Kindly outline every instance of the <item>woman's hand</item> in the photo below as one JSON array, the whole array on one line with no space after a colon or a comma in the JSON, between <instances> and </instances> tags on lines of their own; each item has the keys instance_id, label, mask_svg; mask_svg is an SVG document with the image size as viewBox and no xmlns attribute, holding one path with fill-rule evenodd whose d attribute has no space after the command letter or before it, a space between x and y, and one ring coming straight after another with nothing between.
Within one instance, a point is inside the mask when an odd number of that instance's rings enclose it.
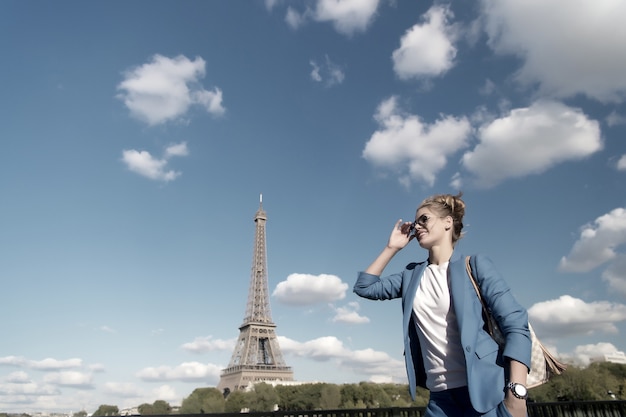
<instances>
[{"instance_id":1,"label":"woman's hand","mask_svg":"<svg viewBox=\"0 0 626 417\"><path fill-rule=\"evenodd\" d=\"M402 249L408 244L410 240L414 238L410 233L411 222L404 222L400 219L396 223L389 238L387 245L376 259L368 267L364 272L374 275L380 276L385 268L398 251Z\"/></svg>"},{"instance_id":2,"label":"woman's hand","mask_svg":"<svg viewBox=\"0 0 626 417\"><path fill-rule=\"evenodd\" d=\"M398 251L404 248L415 236L411 232L411 222L403 222L401 218L396 223L390 235L388 242L387 247Z\"/></svg>"}]
</instances>

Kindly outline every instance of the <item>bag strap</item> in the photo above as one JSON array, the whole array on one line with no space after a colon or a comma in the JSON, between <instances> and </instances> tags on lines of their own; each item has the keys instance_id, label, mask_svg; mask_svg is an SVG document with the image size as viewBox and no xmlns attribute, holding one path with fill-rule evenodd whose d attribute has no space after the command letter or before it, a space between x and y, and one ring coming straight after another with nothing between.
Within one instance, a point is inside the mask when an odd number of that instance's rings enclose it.
<instances>
[{"instance_id":1,"label":"bag strap","mask_svg":"<svg viewBox=\"0 0 626 417\"><path fill-rule=\"evenodd\" d=\"M481 294L481 292L472 271L470 261L471 256L466 256L466 261L465 259L467 273L474 288L482 307L483 319L487 327L488 333L493 336L494 334L494 325L491 319L490 320L491 315Z\"/></svg>"}]
</instances>

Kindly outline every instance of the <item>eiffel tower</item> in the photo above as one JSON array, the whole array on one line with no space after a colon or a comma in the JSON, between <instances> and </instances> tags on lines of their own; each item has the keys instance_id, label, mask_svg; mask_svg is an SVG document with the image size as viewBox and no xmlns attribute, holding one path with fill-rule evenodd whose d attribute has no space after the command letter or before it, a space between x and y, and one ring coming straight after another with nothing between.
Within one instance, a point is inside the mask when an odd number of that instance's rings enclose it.
<instances>
[{"instance_id":1,"label":"eiffel tower","mask_svg":"<svg viewBox=\"0 0 626 417\"><path fill-rule=\"evenodd\" d=\"M243 323L239 328L240 332L237 343L227 368L222 370L220 381L217 387L225 396L234 391L246 389L249 385L258 382L268 382L293 381L293 371L284 362L275 331L276 325L272 322L268 289L266 238L265 228L267 216L263 208L261 194L259 207L254 219L256 226L255 241L253 253L251 276L246 311Z\"/></svg>"}]
</instances>

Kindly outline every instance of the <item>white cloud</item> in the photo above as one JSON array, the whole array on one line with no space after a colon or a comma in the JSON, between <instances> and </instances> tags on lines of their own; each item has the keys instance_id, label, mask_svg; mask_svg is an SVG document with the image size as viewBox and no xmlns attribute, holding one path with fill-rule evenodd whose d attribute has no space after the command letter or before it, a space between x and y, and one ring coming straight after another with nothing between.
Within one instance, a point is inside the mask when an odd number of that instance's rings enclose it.
<instances>
[{"instance_id":1,"label":"white cloud","mask_svg":"<svg viewBox=\"0 0 626 417\"><path fill-rule=\"evenodd\" d=\"M184 350L196 353L204 353L212 351L224 351L222 350L231 351L234 349L237 339L231 339L227 340L217 339L214 340L212 336L207 336L205 337L198 337L192 342L185 343L181 346Z\"/></svg>"},{"instance_id":2,"label":"white cloud","mask_svg":"<svg viewBox=\"0 0 626 417\"><path fill-rule=\"evenodd\" d=\"M612 343L601 342L600 343L577 346L573 353L558 355L568 363L571 363L580 367L586 367L595 359L602 357L602 355L612 355L618 353L622 353Z\"/></svg>"},{"instance_id":3,"label":"white cloud","mask_svg":"<svg viewBox=\"0 0 626 417\"><path fill-rule=\"evenodd\" d=\"M462 158L462 164L473 176L477 184L484 187L491 187L507 179L542 173L555 165L563 162L582 159L602 149L602 140L598 121L588 119L581 110L553 101L539 101L526 108L513 109L507 116L496 119L482 126L478 133L479 144L472 150L465 153Z\"/></svg>"},{"instance_id":4,"label":"white cloud","mask_svg":"<svg viewBox=\"0 0 626 417\"><path fill-rule=\"evenodd\" d=\"M21 384L30 383L31 381L27 373L23 371L17 371L11 373L6 377L6 381L12 383Z\"/></svg>"},{"instance_id":5,"label":"white cloud","mask_svg":"<svg viewBox=\"0 0 626 417\"><path fill-rule=\"evenodd\" d=\"M0 365L4 365L20 367L27 366L28 362L25 358L16 356L7 356L5 357L0 357Z\"/></svg>"},{"instance_id":6,"label":"white cloud","mask_svg":"<svg viewBox=\"0 0 626 417\"><path fill-rule=\"evenodd\" d=\"M292 3L287 9L285 16L285 21L292 29L296 30L303 26L308 20L313 20L319 22L327 22L331 23L336 31L344 35L351 36L359 32L365 32L374 19L380 0L316 0L314 7L304 6L304 11L299 11L292 6L299 3ZM269 11L276 6L277 2L274 1L270 2L266 2L266 7Z\"/></svg>"},{"instance_id":7,"label":"white cloud","mask_svg":"<svg viewBox=\"0 0 626 417\"><path fill-rule=\"evenodd\" d=\"M119 397L126 398L132 398L141 397L143 394L142 390L138 388L135 384L129 383L112 382L108 382L103 385L103 390L105 393L114 395Z\"/></svg>"},{"instance_id":8,"label":"white cloud","mask_svg":"<svg viewBox=\"0 0 626 417\"><path fill-rule=\"evenodd\" d=\"M498 53L516 55L524 61L517 75L518 80L529 85L537 85L543 94L558 97L570 97L580 93L601 101L620 101L626 98L626 56L623 52L626 27L623 23L623 18L626 14L626 2L619 0L599 0L591 2L586 0L556 0L548 2L482 0L482 10L485 28L489 38L489 45Z\"/></svg>"},{"instance_id":9,"label":"white cloud","mask_svg":"<svg viewBox=\"0 0 626 417\"><path fill-rule=\"evenodd\" d=\"M85 373L77 371L64 371L62 372L57 372L46 374L43 379L45 383L54 385L74 387L85 388L92 388L92 375L89 373Z\"/></svg>"},{"instance_id":10,"label":"white cloud","mask_svg":"<svg viewBox=\"0 0 626 417\"><path fill-rule=\"evenodd\" d=\"M285 20L289 27L295 30L302 26L306 21L307 12L303 14L294 9L290 6L287 10L285 17Z\"/></svg>"},{"instance_id":11,"label":"white cloud","mask_svg":"<svg viewBox=\"0 0 626 417\"><path fill-rule=\"evenodd\" d=\"M150 397L164 400L169 402L174 401L180 401L181 396L178 394L174 388L168 385L163 385L158 387L153 390L153 395Z\"/></svg>"},{"instance_id":12,"label":"white cloud","mask_svg":"<svg viewBox=\"0 0 626 417\"><path fill-rule=\"evenodd\" d=\"M424 123L417 115L404 114L398 106L396 97L392 97L381 102L374 117L379 125L379 130L374 133L366 144L362 155L367 161L380 168L399 174L401 183L422 182L430 186L434 184L436 174L445 167L448 157L466 146L471 130L470 122L464 117L458 118L451 116L441 115L439 120L429 125Z\"/></svg>"},{"instance_id":13,"label":"white cloud","mask_svg":"<svg viewBox=\"0 0 626 417\"><path fill-rule=\"evenodd\" d=\"M291 305L310 305L323 302L330 302L339 300L344 298L349 285L343 282L337 276L326 274L315 275L294 273L289 275L285 281L278 283L272 295L280 302Z\"/></svg>"},{"instance_id":14,"label":"white cloud","mask_svg":"<svg viewBox=\"0 0 626 417\"><path fill-rule=\"evenodd\" d=\"M336 31L345 35L352 35L358 32L364 32L367 28L374 18L379 4L379 0L318 0L313 15L313 19L322 22L331 22Z\"/></svg>"},{"instance_id":15,"label":"white cloud","mask_svg":"<svg viewBox=\"0 0 626 417\"><path fill-rule=\"evenodd\" d=\"M312 359L316 361L335 361L338 366L359 374L369 375L370 377L374 378L380 375L387 375L391 377L397 382L404 382L406 379L404 361L394 359L384 352L376 351L372 349L356 350L352 350L344 346L343 342L333 336L322 337L305 342L298 342L284 337L278 336L280 346L283 353L290 355Z\"/></svg>"},{"instance_id":16,"label":"white cloud","mask_svg":"<svg viewBox=\"0 0 626 417\"><path fill-rule=\"evenodd\" d=\"M626 125L626 116L619 114L615 111L612 111L606 118L607 125L611 127L621 125Z\"/></svg>"},{"instance_id":17,"label":"white cloud","mask_svg":"<svg viewBox=\"0 0 626 417\"><path fill-rule=\"evenodd\" d=\"M626 255L622 254L612 260L612 261L607 268L602 274L602 278L608 285L610 292L616 292L626 298Z\"/></svg>"},{"instance_id":18,"label":"white cloud","mask_svg":"<svg viewBox=\"0 0 626 417\"><path fill-rule=\"evenodd\" d=\"M586 272L616 258L617 254L616 249L621 245L626 244L626 209L622 208L616 208L610 212L597 218L593 223L586 225L582 227L579 239L575 242L568 256L563 257L560 261L559 268L562 271L579 272Z\"/></svg>"},{"instance_id":19,"label":"white cloud","mask_svg":"<svg viewBox=\"0 0 626 417\"><path fill-rule=\"evenodd\" d=\"M222 105L222 91L218 88L208 91L199 86L199 80L205 76L205 61L199 56L192 61L183 55L172 58L168 58L157 54L147 63L125 72L124 79L116 88L121 92L116 96L122 100L133 116L150 125L156 125L179 119L184 116L192 105L198 105L203 107L211 114L217 116L224 114L225 109Z\"/></svg>"},{"instance_id":20,"label":"white cloud","mask_svg":"<svg viewBox=\"0 0 626 417\"><path fill-rule=\"evenodd\" d=\"M458 36L454 27L448 24L448 19L452 18L453 14L447 6L435 5L428 10L423 17L424 23L415 25L405 33L400 42L400 47L392 53L394 72L402 79L430 77L442 75L453 66L457 50L454 44Z\"/></svg>"},{"instance_id":21,"label":"white cloud","mask_svg":"<svg viewBox=\"0 0 626 417\"><path fill-rule=\"evenodd\" d=\"M186 142L182 142L178 144L174 144L166 148L165 153L165 158L168 158L172 156L185 156L189 155L189 153Z\"/></svg>"},{"instance_id":22,"label":"white cloud","mask_svg":"<svg viewBox=\"0 0 626 417\"><path fill-rule=\"evenodd\" d=\"M270 11L278 4L279 0L265 0L265 3L264 1L267 10Z\"/></svg>"},{"instance_id":23,"label":"white cloud","mask_svg":"<svg viewBox=\"0 0 626 417\"><path fill-rule=\"evenodd\" d=\"M91 364L87 366L87 370L88 369L92 372L103 372L105 371L105 367L104 365L99 363L94 363L96 364Z\"/></svg>"},{"instance_id":24,"label":"white cloud","mask_svg":"<svg viewBox=\"0 0 626 417\"><path fill-rule=\"evenodd\" d=\"M42 385L32 382L27 383L0 383L0 393L3 397L12 396L48 396L60 394L60 391L55 387L48 385ZM24 402L23 400L16 402Z\"/></svg>"},{"instance_id":25,"label":"white cloud","mask_svg":"<svg viewBox=\"0 0 626 417\"><path fill-rule=\"evenodd\" d=\"M325 55L325 59L323 63L319 63L314 60L309 61L312 68L310 76L313 81L324 83L328 87L340 84L344 81L345 75L340 66L331 61L329 57Z\"/></svg>"},{"instance_id":26,"label":"white cloud","mask_svg":"<svg viewBox=\"0 0 626 417\"><path fill-rule=\"evenodd\" d=\"M528 309L530 319L540 338L565 336L578 335L590 335L596 333L618 333L616 323L626 321L626 305L600 301L588 303L568 295L564 295L557 299L537 303Z\"/></svg>"},{"instance_id":27,"label":"white cloud","mask_svg":"<svg viewBox=\"0 0 626 417\"><path fill-rule=\"evenodd\" d=\"M148 151L124 150L122 154L122 160L126 165L129 170L134 172L149 179L168 182L174 180L182 174L177 171L167 169L167 165L170 158L174 156L186 156L189 154L186 143L181 143L172 145L165 149L163 159L158 159L152 156Z\"/></svg>"},{"instance_id":28,"label":"white cloud","mask_svg":"<svg viewBox=\"0 0 626 417\"><path fill-rule=\"evenodd\" d=\"M78 368L82 366L82 360L77 358L70 359L66 360L58 360L50 358L47 358L40 361L29 361L29 367L33 369L48 371L53 370L58 370L72 368Z\"/></svg>"},{"instance_id":29,"label":"white cloud","mask_svg":"<svg viewBox=\"0 0 626 417\"><path fill-rule=\"evenodd\" d=\"M335 308L335 315L332 320L334 322L357 324L369 323L370 319L364 316L362 316L357 312L360 308L358 302L351 302L343 307L339 307Z\"/></svg>"},{"instance_id":30,"label":"white cloud","mask_svg":"<svg viewBox=\"0 0 626 417\"><path fill-rule=\"evenodd\" d=\"M135 375L144 381L174 381L174 380L186 382L208 381L215 382L219 381L221 370L224 367L212 364L204 364L197 362L186 362L174 367L167 366L151 367L144 368Z\"/></svg>"},{"instance_id":31,"label":"white cloud","mask_svg":"<svg viewBox=\"0 0 626 417\"><path fill-rule=\"evenodd\" d=\"M626 154L625 154L621 156L617 163L616 168L620 171L626 171Z\"/></svg>"}]
</instances>

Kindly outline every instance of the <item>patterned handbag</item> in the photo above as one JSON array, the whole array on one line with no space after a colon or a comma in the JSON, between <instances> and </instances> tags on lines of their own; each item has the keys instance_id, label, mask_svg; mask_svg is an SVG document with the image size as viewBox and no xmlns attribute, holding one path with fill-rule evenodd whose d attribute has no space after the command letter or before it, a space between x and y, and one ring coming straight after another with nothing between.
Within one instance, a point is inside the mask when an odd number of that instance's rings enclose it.
<instances>
[{"instance_id":1,"label":"patterned handbag","mask_svg":"<svg viewBox=\"0 0 626 417\"><path fill-rule=\"evenodd\" d=\"M532 388L545 383L554 375L559 375L566 370L566 365L555 358L543 345L537 337L530 323L528 325L530 333L532 346L530 371L527 377L526 388ZM470 256L466 256L466 266L467 272L482 306L483 316L487 331L500 347L503 348L505 343L505 339L496 321L483 300L480 290L472 273L470 262Z\"/></svg>"}]
</instances>

